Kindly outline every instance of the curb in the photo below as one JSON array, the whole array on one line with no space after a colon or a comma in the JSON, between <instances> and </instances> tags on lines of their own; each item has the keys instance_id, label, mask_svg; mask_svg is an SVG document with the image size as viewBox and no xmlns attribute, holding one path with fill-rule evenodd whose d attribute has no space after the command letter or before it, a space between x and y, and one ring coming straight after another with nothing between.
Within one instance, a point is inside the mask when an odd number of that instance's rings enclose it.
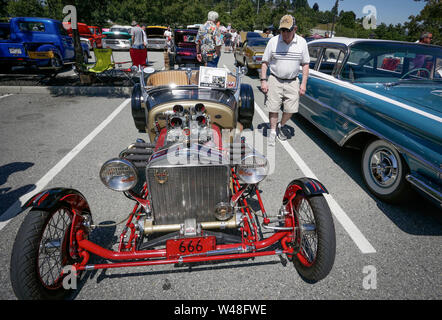
<instances>
[{"instance_id":1,"label":"curb","mask_svg":"<svg viewBox=\"0 0 442 320\"><path fill-rule=\"evenodd\" d=\"M64 95L103 96L131 97L132 87L93 87L53 86L0 86L0 94L41 94Z\"/></svg>"}]
</instances>

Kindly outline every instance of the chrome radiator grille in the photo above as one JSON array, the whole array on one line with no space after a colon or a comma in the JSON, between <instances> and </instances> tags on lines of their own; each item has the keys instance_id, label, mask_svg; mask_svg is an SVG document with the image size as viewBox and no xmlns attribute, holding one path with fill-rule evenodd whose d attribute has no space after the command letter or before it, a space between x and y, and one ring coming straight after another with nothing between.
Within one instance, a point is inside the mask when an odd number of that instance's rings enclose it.
<instances>
[{"instance_id":1,"label":"chrome radiator grille","mask_svg":"<svg viewBox=\"0 0 442 320\"><path fill-rule=\"evenodd\" d=\"M199 222L215 220L214 215L214 210L216 205L221 202L229 202L229 186L230 172L228 166L220 165L199 165L195 166L155 167L147 168L147 179L150 197L152 202L153 212L155 224L164 224L183 223L186 218L195 218Z\"/></svg>"}]
</instances>

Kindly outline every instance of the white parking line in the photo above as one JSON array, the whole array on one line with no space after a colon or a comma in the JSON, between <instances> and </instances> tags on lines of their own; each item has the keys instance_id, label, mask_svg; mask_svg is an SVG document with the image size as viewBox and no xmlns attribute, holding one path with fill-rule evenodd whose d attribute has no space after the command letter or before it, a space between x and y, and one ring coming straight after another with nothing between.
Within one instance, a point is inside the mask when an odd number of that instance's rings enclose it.
<instances>
[{"instance_id":1,"label":"white parking line","mask_svg":"<svg viewBox=\"0 0 442 320\"><path fill-rule=\"evenodd\" d=\"M375 249L365 237L362 233L352 221L341 207L336 201L330 194L325 194L324 197L325 197L334 216L346 231L357 246L363 254L376 253ZM280 141L282 145L298 166L305 176L318 180L319 180L299 155L287 141ZM259 106L255 102L255 109L264 121L265 122L269 122L269 118L267 116ZM229 70L229 68L224 64L225 69Z\"/></svg>"},{"instance_id":2,"label":"white parking line","mask_svg":"<svg viewBox=\"0 0 442 320\"><path fill-rule=\"evenodd\" d=\"M100 133L126 106L132 99L126 99L123 103L118 106L109 116L63 158L39 180L35 185L35 189L28 193L22 196L0 216L3 221L0 221L0 230L2 230L17 214L21 212L21 206L34 195L42 190L76 155Z\"/></svg>"},{"instance_id":3,"label":"white parking line","mask_svg":"<svg viewBox=\"0 0 442 320\"><path fill-rule=\"evenodd\" d=\"M12 94L7 94L0 96L0 99L10 96L12 96Z\"/></svg>"},{"instance_id":4,"label":"white parking line","mask_svg":"<svg viewBox=\"0 0 442 320\"><path fill-rule=\"evenodd\" d=\"M346 231L358 247L363 254L376 253L375 249L369 242L340 206L330 194L324 194L325 197L334 216ZM282 141L276 140L279 141L298 166L305 176L318 180L319 180L299 155L287 141ZM255 109L264 121L265 122L269 122L269 118L267 116L259 106L255 102Z\"/></svg>"}]
</instances>

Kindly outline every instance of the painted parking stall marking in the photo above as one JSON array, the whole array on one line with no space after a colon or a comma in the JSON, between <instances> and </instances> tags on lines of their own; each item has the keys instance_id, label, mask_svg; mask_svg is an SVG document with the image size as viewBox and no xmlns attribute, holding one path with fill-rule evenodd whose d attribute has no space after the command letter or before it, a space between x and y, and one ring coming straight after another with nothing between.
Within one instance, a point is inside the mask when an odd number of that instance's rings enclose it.
<instances>
[{"instance_id":1,"label":"painted parking stall marking","mask_svg":"<svg viewBox=\"0 0 442 320\"><path fill-rule=\"evenodd\" d=\"M2 95L1 94L0 99L2 99L13 95L11 94L4 94L6 95Z\"/></svg>"},{"instance_id":2,"label":"painted parking stall marking","mask_svg":"<svg viewBox=\"0 0 442 320\"><path fill-rule=\"evenodd\" d=\"M342 208L330 194L324 194L324 196L327 201L334 216L346 231L362 253L365 254L376 253L375 249L348 216ZM319 180L316 176L299 155L287 141L279 141L298 166L305 176ZM255 109L265 122L270 122L267 116L255 101ZM223 65L225 69L230 70L226 65Z\"/></svg>"},{"instance_id":3,"label":"painted parking stall marking","mask_svg":"<svg viewBox=\"0 0 442 320\"><path fill-rule=\"evenodd\" d=\"M330 194L323 194L326 199L334 216L343 227L358 247L363 254L376 253L375 249L369 242L362 233L352 221L341 207ZM279 141L298 166L305 176L319 180L310 168L306 164L303 160L290 144L286 141ZM269 119L259 106L255 102L255 109L261 117L265 122L269 122Z\"/></svg>"},{"instance_id":4,"label":"painted parking stall marking","mask_svg":"<svg viewBox=\"0 0 442 320\"><path fill-rule=\"evenodd\" d=\"M126 99L123 103L118 106L108 117L87 136L64 157L52 168L35 184L37 186L32 191L22 196L0 216L1 219L0 224L0 230L2 230L17 214L21 212L21 206L35 194L43 190L43 189L76 155L86 146L109 124L129 103L132 99Z\"/></svg>"}]
</instances>

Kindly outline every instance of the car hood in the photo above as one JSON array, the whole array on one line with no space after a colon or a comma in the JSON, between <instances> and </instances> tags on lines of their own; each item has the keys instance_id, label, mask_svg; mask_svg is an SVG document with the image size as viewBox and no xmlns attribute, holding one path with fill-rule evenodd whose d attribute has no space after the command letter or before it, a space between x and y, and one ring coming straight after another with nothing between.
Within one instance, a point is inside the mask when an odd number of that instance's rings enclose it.
<instances>
[{"instance_id":1,"label":"car hood","mask_svg":"<svg viewBox=\"0 0 442 320\"><path fill-rule=\"evenodd\" d=\"M402 83L398 85L388 86L381 84L356 84L359 86L392 99L418 108L425 109L430 112L440 115L442 114L442 83L415 84L417 83Z\"/></svg>"}]
</instances>

